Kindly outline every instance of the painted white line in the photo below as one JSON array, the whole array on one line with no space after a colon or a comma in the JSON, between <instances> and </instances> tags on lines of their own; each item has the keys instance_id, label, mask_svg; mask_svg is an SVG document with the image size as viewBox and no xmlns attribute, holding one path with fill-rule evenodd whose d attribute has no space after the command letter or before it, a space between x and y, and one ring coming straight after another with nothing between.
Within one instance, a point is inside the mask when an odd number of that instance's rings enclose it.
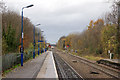
<instances>
[{"instance_id":1,"label":"painted white line","mask_svg":"<svg viewBox=\"0 0 120 80\"><path fill-rule=\"evenodd\" d=\"M51 53L53 64L55 72L56 77L58 78L58 76L55 64L55 59L54 61L52 50Z\"/></svg>"},{"instance_id":2,"label":"painted white line","mask_svg":"<svg viewBox=\"0 0 120 80\"><path fill-rule=\"evenodd\" d=\"M48 54L44 62L40 71L37 76L37 78L54 78L58 79L58 76L57 71L55 65L54 59L53 56L52 51L49 51L47 52Z\"/></svg>"}]
</instances>

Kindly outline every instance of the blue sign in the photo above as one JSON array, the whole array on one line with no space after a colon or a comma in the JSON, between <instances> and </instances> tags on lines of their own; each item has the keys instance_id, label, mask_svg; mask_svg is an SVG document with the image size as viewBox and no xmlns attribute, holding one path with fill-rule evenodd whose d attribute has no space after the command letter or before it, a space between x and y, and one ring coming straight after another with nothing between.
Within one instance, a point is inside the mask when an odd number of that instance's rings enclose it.
<instances>
[{"instance_id":1,"label":"blue sign","mask_svg":"<svg viewBox=\"0 0 120 80\"><path fill-rule=\"evenodd\" d=\"M42 41L37 41L40 42L45 42L41 40Z\"/></svg>"}]
</instances>

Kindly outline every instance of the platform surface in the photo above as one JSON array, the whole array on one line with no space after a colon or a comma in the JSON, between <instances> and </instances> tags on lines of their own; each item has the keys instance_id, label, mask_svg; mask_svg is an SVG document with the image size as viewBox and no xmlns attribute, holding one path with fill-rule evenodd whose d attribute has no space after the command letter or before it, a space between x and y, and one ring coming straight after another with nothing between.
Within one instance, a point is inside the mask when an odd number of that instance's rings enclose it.
<instances>
[{"instance_id":1,"label":"platform surface","mask_svg":"<svg viewBox=\"0 0 120 80\"><path fill-rule=\"evenodd\" d=\"M11 71L4 76L3 78L36 78L37 75L40 70L45 59L47 55L47 53L44 53L40 55L34 59L32 59L30 60L25 63L24 63L23 67L20 66Z\"/></svg>"},{"instance_id":2,"label":"platform surface","mask_svg":"<svg viewBox=\"0 0 120 80\"><path fill-rule=\"evenodd\" d=\"M49 51L47 52L48 54L43 64L41 69L40 70L40 71L37 76L36 78L56 78L57 80L58 76L55 65L55 61L54 60L52 51Z\"/></svg>"}]
</instances>

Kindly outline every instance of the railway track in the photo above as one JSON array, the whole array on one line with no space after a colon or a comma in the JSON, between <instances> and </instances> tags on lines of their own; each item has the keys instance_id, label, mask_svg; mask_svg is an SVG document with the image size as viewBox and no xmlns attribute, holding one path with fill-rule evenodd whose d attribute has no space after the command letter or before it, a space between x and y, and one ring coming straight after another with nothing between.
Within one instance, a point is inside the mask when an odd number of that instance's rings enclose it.
<instances>
[{"instance_id":1,"label":"railway track","mask_svg":"<svg viewBox=\"0 0 120 80\"><path fill-rule=\"evenodd\" d=\"M78 61L79 59L79 62L83 63L98 70L101 71L101 72L106 74L112 77L117 80L120 79L120 70L116 70L112 68L108 68L107 66L103 66L96 63L94 63L88 60L78 56L74 55L73 55L69 53L70 56L77 58Z\"/></svg>"},{"instance_id":2,"label":"railway track","mask_svg":"<svg viewBox=\"0 0 120 80\"><path fill-rule=\"evenodd\" d=\"M81 62L87 65L99 70L108 75L111 76L116 79L120 79L120 74L119 70L117 71L113 69L108 68L104 66L102 66L98 64L92 62L82 58L81 57L70 54L68 55L70 55L80 59Z\"/></svg>"},{"instance_id":3,"label":"railway track","mask_svg":"<svg viewBox=\"0 0 120 80\"><path fill-rule=\"evenodd\" d=\"M60 57L59 56L58 54L54 53L53 54L55 61L58 74L59 78L59 80L74 80L72 79L77 80L84 80L71 66L64 60Z\"/></svg>"}]
</instances>

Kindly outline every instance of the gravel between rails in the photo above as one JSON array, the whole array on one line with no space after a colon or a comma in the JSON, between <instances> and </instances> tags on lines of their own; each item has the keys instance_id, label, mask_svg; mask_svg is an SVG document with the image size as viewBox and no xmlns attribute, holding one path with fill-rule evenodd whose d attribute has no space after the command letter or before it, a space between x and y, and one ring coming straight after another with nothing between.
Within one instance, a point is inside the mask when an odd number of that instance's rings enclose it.
<instances>
[{"instance_id":1,"label":"gravel between rails","mask_svg":"<svg viewBox=\"0 0 120 80\"><path fill-rule=\"evenodd\" d=\"M77 58L81 60L81 62L86 64L91 67L95 68L108 75L114 77L112 78L120 79L119 73L120 75L120 70L116 69L106 66L100 64L94 63L93 62L78 56L73 55L69 53L69 55L70 55Z\"/></svg>"},{"instance_id":2,"label":"gravel between rails","mask_svg":"<svg viewBox=\"0 0 120 80\"><path fill-rule=\"evenodd\" d=\"M71 67L68 63L58 56L58 54L53 53L53 54L55 61L58 74L59 78L59 80L71 80L69 79L74 80L72 79L77 80L85 80Z\"/></svg>"},{"instance_id":3,"label":"gravel between rails","mask_svg":"<svg viewBox=\"0 0 120 80\"><path fill-rule=\"evenodd\" d=\"M70 55L62 52L63 51L59 51L56 49L55 48L54 53L56 53L61 57L70 65L76 70L79 74L80 75L85 79L87 79L91 80L89 79L93 80L97 79L102 80L100 79L104 80L102 79L107 80L119 80L112 77L114 76L111 76L103 72L102 71L88 65L86 65L87 63L86 64L81 61L83 60L80 60L80 59Z\"/></svg>"}]
</instances>

